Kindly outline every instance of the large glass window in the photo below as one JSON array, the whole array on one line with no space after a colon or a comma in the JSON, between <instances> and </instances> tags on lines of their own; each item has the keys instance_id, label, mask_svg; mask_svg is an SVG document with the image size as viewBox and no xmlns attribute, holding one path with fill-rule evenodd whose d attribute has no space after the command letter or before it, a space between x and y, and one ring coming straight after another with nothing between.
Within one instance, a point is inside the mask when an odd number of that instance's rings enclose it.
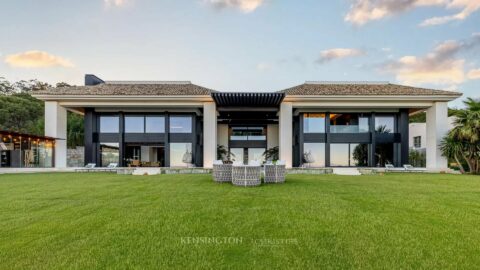
<instances>
[{"instance_id":1,"label":"large glass window","mask_svg":"<svg viewBox=\"0 0 480 270\"><path fill-rule=\"evenodd\" d=\"M128 133L144 133L144 117L142 116L125 116L125 132Z\"/></svg>"},{"instance_id":2,"label":"large glass window","mask_svg":"<svg viewBox=\"0 0 480 270\"><path fill-rule=\"evenodd\" d=\"M375 129L377 133L393 133L395 132L394 127L394 117L392 116L376 116L375 119Z\"/></svg>"},{"instance_id":3,"label":"large glass window","mask_svg":"<svg viewBox=\"0 0 480 270\"><path fill-rule=\"evenodd\" d=\"M102 167L106 167L111 163L117 163L118 165L119 159L119 143L100 143L101 161L101 165Z\"/></svg>"},{"instance_id":4,"label":"large glass window","mask_svg":"<svg viewBox=\"0 0 480 270\"><path fill-rule=\"evenodd\" d=\"M100 132L103 133L118 133L119 131L119 117L117 116L100 116Z\"/></svg>"},{"instance_id":5,"label":"large glass window","mask_svg":"<svg viewBox=\"0 0 480 270\"><path fill-rule=\"evenodd\" d=\"M422 145L421 140L421 136L417 136L413 137L414 143L413 141L414 145L414 148L421 148Z\"/></svg>"},{"instance_id":6,"label":"large glass window","mask_svg":"<svg viewBox=\"0 0 480 270\"><path fill-rule=\"evenodd\" d=\"M231 133L230 140L248 140L261 141L265 141L266 139L266 129L263 127L231 127Z\"/></svg>"},{"instance_id":7,"label":"large glass window","mask_svg":"<svg viewBox=\"0 0 480 270\"><path fill-rule=\"evenodd\" d=\"M350 144L350 166L360 167L364 167L368 166L368 144Z\"/></svg>"},{"instance_id":8,"label":"large glass window","mask_svg":"<svg viewBox=\"0 0 480 270\"><path fill-rule=\"evenodd\" d=\"M237 162L245 163L244 162L244 149L242 148L232 148L230 149L231 157L232 161Z\"/></svg>"},{"instance_id":9,"label":"large glass window","mask_svg":"<svg viewBox=\"0 0 480 270\"><path fill-rule=\"evenodd\" d=\"M355 113L345 114L341 114L332 113L330 116L330 133L354 133L369 132L369 118L360 114Z\"/></svg>"},{"instance_id":10,"label":"large glass window","mask_svg":"<svg viewBox=\"0 0 480 270\"><path fill-rule=\"evenodd\" d=\"M305 113L303 116L303 127L304 133L325 133L325 119L326 115L323 113Z\"/></svg>"},{"instance_id":11,"label":"large glass window","mask_svg":"<svg viewBox=\"0 0 480 270\"><path fill-rule=\"evenodd\" d=\"M361 167L368 166L368 144L350 144L330 144L330 165L335 167L336 166L344 166Z\"/></svg>"},{"instance_id":12,"label":"large glass window","mask_svg":"<svg viewBox=\"0 0 480 270\"><path fill-rule=\"evenodd\" d=\"M304 143L303 157L303 161L307 167L325 167L325 144L323 143Z\"/></svg>"},{"instance_id":13,"label":"large glass window","mask_svg":"<svg viewBox=\"0 0 480 270\"><path fill-rule=\"evenodd\" d=\"M393 143L388 143L384 144L377 144L376 146L375 153L376 163L377 167L384 167L386 163L387 164L393 164Z\"/></svg>"},{"instance_id":14,"label":"large glass window","mask_svg":"<svg viewBox=\"0 0 480 270\"><path fill-rule=\"evenodd\" d=\"M248 148L248 163L252 162L253 161L258 161L261 165L264 161L264 157L263 154L265 151L265 149L263 148Z\"/></svg>"},{"instance_id":15,"label":"large glass window","mask_svg":"<svg viewBox=\"0 0 480 270\"><path fill-rule=\"evenodd\" d=\"M330 166L349 166L349 144L330 144Z\"/></svg>"},{"instance_id":16,"label":"large glass window","mask_svg":"<svg viewBox=\"0 0 480 270\"><path fill-rule=\"evenodd\" d=\"M171 117L170 118L170 133L191 133L192 131L192 117L188 116L173 116Z\"/></svg>"},{"instance_id":17,"label":"large glass window","mask_svg":"<svg viewBox=\"0 0 480 270\"><path fill-rule=\"evenodd\" d=\"M173 167L187 167L188 165L193 163L192 147L192 143L170 143L170 166Z\"/></svg>"},{"instance_id":18,"label":"large glass window","mask_svg":"<svg viewBox=\"0 0 480 270\"><path fill-rule=\"evenodd\" d=\"M161 116L146 116L146 121L145 119L146 126L146 130L145 128L146 133L164 133L165 131L165 117Z\"/></svg>"}]
</instances>

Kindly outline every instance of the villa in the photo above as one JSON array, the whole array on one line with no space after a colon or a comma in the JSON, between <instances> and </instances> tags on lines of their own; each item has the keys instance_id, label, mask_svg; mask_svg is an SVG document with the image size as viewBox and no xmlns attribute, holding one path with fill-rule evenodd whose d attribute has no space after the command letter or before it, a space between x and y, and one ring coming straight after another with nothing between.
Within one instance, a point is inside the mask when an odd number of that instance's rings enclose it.
<instances>
[{"instance_id":1,"label":"villa","mask_svg":"<svg viewBox=\"0 0 480 270\"><path fill-rule=\"evenodd\" d=\"M276 92L220 92L184 81L105 81L93 75L85 75L85 86L64 87L35 92L33 96L45 102L45 136L56 138L54 150L54 166L59 168L66 167L66 116L68 111L84 115L85 133L85 163L96 163L99 167L114 162L122 166L136 165L166 167L192 166L210 168L217 157L217 146L222 145L232 153L232 159L238 161L262 160L265 150L278 147L279 158L285 161L287 168L304 166L315 167L383 167L386 163L401 166L408 163L409 145L409 115L423 111L427 111L426 135L427 168L434 170L447 169L447 161L442 155L437 145L448 130L447 103L461 96L461 93L412 87L381 82L309 82Z\"/></svg>"}]
</instances>

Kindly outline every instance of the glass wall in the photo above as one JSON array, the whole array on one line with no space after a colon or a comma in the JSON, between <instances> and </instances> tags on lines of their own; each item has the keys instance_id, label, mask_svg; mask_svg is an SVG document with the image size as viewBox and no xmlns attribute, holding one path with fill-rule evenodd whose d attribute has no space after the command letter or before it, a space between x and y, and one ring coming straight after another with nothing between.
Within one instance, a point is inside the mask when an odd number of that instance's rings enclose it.
<instances>
[{"instance_id":1,"label":"glass wall","mask_svg":"<svg viewBox=\"0 0 480 270\"><path fill-rule=\"evenodd\" d=\"M53 157L54 141L52 140L42 138L28 137L28 135L19 136L19 135L0 135L0 167L11 167L32 168L53 167Z\"/></svg>"},{"instance_id":2,"label":"glass wall","mask_svg":"<svg viewBox=\"0 0 480 270\"><path fill-rule=\"evenodd\" d=\"M125 133L144 133L144 117L142 116L125 116Z\"/></svg>"},{"instance_id":3,"label":"glass wall","mask_svg":"<svg viewBox=\"0 0 480 270\"><path fill-rule=\"evenodd\" d=\"M164 133L165 131L165 117L161 116L146 116L145 121L146 126L145 131L147 133Z\"/></svg>"},{"instance_id":4,"label":"glass wall","mask_svg":"<svg viewBox=\"0 0 480 270\"><path fill-rule=\"evenodd\" d=\"M378 144L376 145L375 154L375 160L377 167L384 167L386 163L387 164L393 164L393 154L394 150L393 143L388 143L384 144Z\"/></svg>"},{"instance_id":5,"label":"glass wall","mask_svg":"<svg viewBox=\"0 0 480 270\"><path fill-rule=\"evenodd\" d=\"M325 133L325 120L326 114L324 113L304 113L303 116L303 129L304 133Z\"/></svg>"},{"instance_id":6,"label":"glass wall","mask_svg":"<svg viewBox=\"0 0 480 270\"><path fill-rule=\"evenodd\" d=\"M128 133L165 133L165 116L141 116L125 116L125 132Z\"/></svg>"},{"instance_id":7,"label":"glass wall","mask_svg":"<svg viewBox=\"0 0 480 270\"><path fill-rule=\"evenodd\" d=\"M119 143L100 143L101 163L101 167L106 167L111 163L119 163Z\"/></svg>"},{"instance_id":8,"label":"glass wall","mask_svg":"<svg viewBox=\"0 0 480 270\"><path fill-rule=\"evenodd\" d=\"M375 119L375 131L378 133L394 133L395 131L394 125L395 126L394 116L376 116Z\"/></svg>"},{"instance_id":9,"label":"glass wall","mask_svg":"<svg viewBox=\"0 0 480 270\"><path fill-rule=\"evenodd\" d=\"M240 162L244 163L244 149L242 148L232 148L231 147L230 152L232 155L231 159L235 162Z\"/></svg>"},{"instance_id":10,"label":"glass wall","mask_svg":"<svg viewBox=\"0 0 480 270\"><path fill-rule=\"evenodd\" d=\"M170 143L170 166L173 167L186 167L193 163L192 148L192 143Z\"/></svg>"},{"instance_id":11,"label":"glass wall","mask_svg":"<svg viewBox=\"0 0 480 270\"><path fill-rule=\"evenodd\" d=\"M192 117L190 116L171 116L170 119L170 133L191 133L192 131Z\"/></svg>"},{"instance_id":12,"label":"glass wall","mask_svg":"<svg viewBox=\"0 0 480 270\"><path fill-rule=\"evenodd\" d=\"M368 166L368 144L357 144L353 143L351 144L345 143L347 144L330 144L330 166L340 166L363 167Z\"/></svg>"},{"instance_id":13,"label":"glass wall","mask_svg":"<svg viewBox=\"0 0 480 270\"><path fill-rule=\"evenodd\" d=\"M325 143L304 143L303 156L303 161L307 167L325 167Z\"/></svg>"},{"instance_id":14,"label":"glass wall","mask_svg":"<svg viewBox=\"0 0 480 270\"><path fill-rule=\"evenodd\" d=\"M117 116L100 116L100 132L103 133L118 133L119 131L119 117Z\"/></svg>"},{"instance_id":15,"label":"glass wall","mask_svg":"<svg viewBox=\"0 0 480 270\"><path fill-rule=\"evenodd\" d=\"M264 160L264 158L263 154L265 151L265 149L263 148L248 148L248 164L253 161L257 161L261 164L263 164Z\"/></svg>"},{"instance_id":16,"label":"glass wall","mask_svg":"<svg viewBox=\"0 0 480 270\"><path fill-rule=\"evenodd\" d=\"M246 140L265 141L266 139L266 128L262 127L231 127L230 132L230 140Z\"/></svg>"},{"instance_id":17,"label":"glass wall","mask_svg":"<svg viewBox=\"0 0 480 270\"><path fill-rule=\"evenodd\" d=\"M350 166L360 167L364 167L368 166L368 157L369 159L368 152L368 144L350 144Z\"/></svg>"},{"instance_id":18,"label":"glass wall","mask_svg":"<svg viewBox=\"0 0 480 270\"><path fill-rule=\"evenodd\" d=\"M349 144L330 144L330 166L336 167L341 166L349 166L349 152L350 154L349 148Z\"/></svg>"},{"instance_id":19,"label":"glass wall","mask_svg":"<svg viewBox=\"0 0 480 270\"><path fill-rule=\"evenodd\" d=\"M330 133L360 133L369 132L369 117L365 116L362 114L351 113L345 114L339 114L332 113L330 116Z\"/></svg>"}]
</instances>

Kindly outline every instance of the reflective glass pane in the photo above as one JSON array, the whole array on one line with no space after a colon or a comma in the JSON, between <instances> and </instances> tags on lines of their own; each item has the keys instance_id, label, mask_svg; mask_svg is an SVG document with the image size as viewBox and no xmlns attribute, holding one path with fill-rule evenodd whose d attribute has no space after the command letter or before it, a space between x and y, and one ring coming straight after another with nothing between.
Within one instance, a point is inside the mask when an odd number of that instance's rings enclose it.
<instances>
[{"instance_id":1,"label":"reflective glass pane","mask_svg":"<svg viewBox=\"0 0 480 270\"><path fill-rule=\"evenodd\" d=\"M252 162L253 161L258 161L261 165L264 161L264 157L263 154L265 151L265 149L263 148L248 148L248 163Z\"/></svg>"},{"instance_id":2,"label":"reflective glass pane","mask_svg":"<svg viewBox=\"0 0 480 270\"><path fill-rule=\"evenodd\" d=\"M242 148L230 148L231 156L232 161L242 162L243 164L244 160L244 149Z\"/></svg>"},{"instance_id":3,"label":"reflective glass pane","mask_svg":"<svg viewBox=\"0 0 480 270\"><path fill-rule=\"evenodd\" d=\"M304 114L303 127L304 133L325 133L325 114L323 113L306 113Z\"/></svg>"},{"instance_id":4,"label":"reflective glass pane","mask_svg":"<svg viewBox=\"0 0 480 270\"><path fill-rule=\"evenodd\" d=\"M170 166L173 167L187 167L188 165L193 163L192 147L192 143L170 143Z\"/></svg>"},{"instance_id":5,"label":"reflective glass pane","mask_svg":"<svg viewBox=\"0 0 480 270\"><path fill-rule=\"evenodd\" d=\"M394 131L394 117L392 116L376 116L375 119L375 129L377 133L393 133Z\"/></svg>"},{"instance_id":6,"label":"reflective glass pane","mask_svg":"<svg viewBox=\"0 0 480 270\"><path fill-rule=\"evenodd\" d=\"M117 116L101 116L100 119L100 132L103 133L118 133L119 131L119 117Z\"/></svg>"},{"instance_id":7,"label":"reflective glass pane","mask_svg":"<svg viewBox=\"0 0 480 270\"><path fill-rule=\"evenodd\" d=\"M117 143L100 143L101 159L101 167L106 167L111 163L118 163L119 161L119 144Z\"/></svg>"},{"instance_id":8,"label":"reflective glass pane","mask_svg":"<svg viewBox=\"0 0 480 270\"><path fill-rule=\"evenodd\" d=\"M307 166L314 167L325 167L325 144L323 143L304 143L304 146L303 161Z\"/></svg>"},{"instance_id":9,"label":"reflective glass pane","mask_svg":"<svg viewBox=\"0 0 480 270\"><path fill-rule=\"evenodd\" d=\"M370 128L369 119L368 117L359 117L359 132L361 133L370 132Z\"/></svg>"},{"instance_id":10,"label":"reflective glass pane","mask_svg":"<svg viewBox=\"0 0 480 270\"><path fill-rule=\"evenodd\" d=\"M361 167L363 167L368 166L368 144L350 144L350 166Z\"/></svg>"},{"instance_id":11,"label":"reflective glass pane","mask_svg":"<svg viewBox=\"0 0 480 270\"><path fill-rule=\"evenodd\" d=\"M126 116L125 119L125 132L128 133L144 133L144 117L142 116Z\"/></svg>"},{"instance_id":12,"label":"reflective glass pane","mask_svg":"<svg viewBox=\"0 0 480 270\"><path fill-rule=\"evenodd\" d=\"M146 133L164 133L165 131L165 117L161 116L146 116Z\"/></svg>"},{"instance_id":13,"label":"reflective glass pane","mask_svg":"<svg viewBox=\"0 0 480 270\"><path fill-rule=\"evenodd\" d=\"M357 113L348 113L344 114L340 113L330 113L330 133L352 133L369 132L369 118Z\"/></svg>"},{"instance_id":14,"label":"reflective glass pane","mask_svg":"<svg viewBox=\"0 0 480 270\"><path fill-rule=\"evenodd\" d=\"M181 116L173 116L171 117L170 118L170 133L191 133L192 131L192 117L188 116L187 117Z\"/></svg>"},{"instance_id":15,"label":"reflective glass pane","mask_svg":"<svg viewBox=\"0 0 480 270\"><path fill-rule=\"evenodd\" d=\"M377 144L376 146L375 153L376 163L377 167L384 167L386 163L387 164L393 164L393 143L389 143L385 144Z\"/></svg>"},{"instance_id":16,"label":"reflective glass pane","mask_svg":"<svg viewBox=\"0 0 480 270\"><path fill-rule=\"evenodd\" d=\"M333 166L349 166L349 144L330 144L330 165Z\"/></svg>"}]
</instances>

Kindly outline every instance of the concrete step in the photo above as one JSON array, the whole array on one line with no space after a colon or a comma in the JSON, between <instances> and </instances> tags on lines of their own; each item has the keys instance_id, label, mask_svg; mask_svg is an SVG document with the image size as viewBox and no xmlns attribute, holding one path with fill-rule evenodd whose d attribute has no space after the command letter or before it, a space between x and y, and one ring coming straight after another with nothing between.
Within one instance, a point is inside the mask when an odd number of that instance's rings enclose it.
<instances>
[{"instance_id":1,"label":"concrete step","mask_svg":"<svg viewBox=\"0 0 480 270\"><path fill-rule=\"evenodd\" d=\"M342 175L349 175L353 176L357 175L361 175L357 168L333 168L333 174Z\"/></svg>"},{"instance_id":2,"label":"concrete step","mask_svg":"<svg viewBox=\"0 0 480 270\"><path fill-rule=\"evenodd\" d=\"M137 168L133 171L132 175L156 175L161 173L161 169L159 168Z\"/></svg>"}]
</instances>

